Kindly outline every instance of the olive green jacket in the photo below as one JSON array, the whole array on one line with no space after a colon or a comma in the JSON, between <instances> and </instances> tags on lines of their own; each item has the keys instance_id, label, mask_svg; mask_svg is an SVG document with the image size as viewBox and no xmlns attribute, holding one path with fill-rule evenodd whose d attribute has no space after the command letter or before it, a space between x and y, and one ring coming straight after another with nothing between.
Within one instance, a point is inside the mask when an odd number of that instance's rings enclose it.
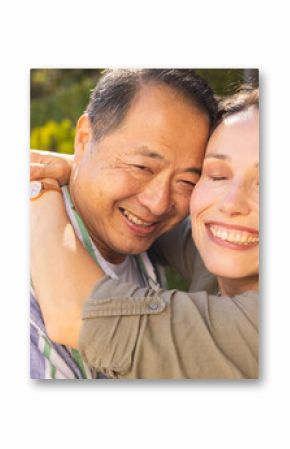
<instances>
[{"instance_id":1,"label":"olive green jacket","mask_svg":"<svg viewBox=\"0 0 290 449\"><path fill-rule=\"evenodd\" d=\"M109 377L133 379L225 379L258 378L258 293L250 292L231 298L209 294L205 291L187 293L176 291L142 289L106 277L96 285L83 310L83 325L79 341L79 346L82 356L88 364ZM200 261L196 262L197 253L189 238L188 226L183 226L178 229L179 237L177 246L183 248L179 255L179 249L175 251L176 241L171 241L171 245L165 245L165 258L171 252L180 256L178 265L183 275L188 276L194 265L201 273L195 272L193 277L199 285L209 285L209 290L216 288L216 283L205 270ZM190 289L195 289L194 281ZM181 245L188 239L186 246Z\"/></svg>"}]
</instances>

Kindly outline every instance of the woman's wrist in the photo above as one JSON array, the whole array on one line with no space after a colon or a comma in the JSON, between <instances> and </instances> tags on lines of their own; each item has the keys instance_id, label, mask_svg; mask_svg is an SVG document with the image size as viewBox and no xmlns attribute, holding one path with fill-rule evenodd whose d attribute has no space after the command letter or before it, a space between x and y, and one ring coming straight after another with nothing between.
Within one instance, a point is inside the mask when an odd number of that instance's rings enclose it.
<instances>
[{"instance_id":1,"label":"woman's wrist","mask_svg":"<svg viewBox=\"0 0 290 449\"><path fill-rule=\"evenodd\" d=\"M50 191L55 191L61 193L61 189L59 185L56 181L52 180L42 179L44 180L32 181L30 183L30 201L35 201L39 199L42 195Z\"/></svg>"}]
</instances>

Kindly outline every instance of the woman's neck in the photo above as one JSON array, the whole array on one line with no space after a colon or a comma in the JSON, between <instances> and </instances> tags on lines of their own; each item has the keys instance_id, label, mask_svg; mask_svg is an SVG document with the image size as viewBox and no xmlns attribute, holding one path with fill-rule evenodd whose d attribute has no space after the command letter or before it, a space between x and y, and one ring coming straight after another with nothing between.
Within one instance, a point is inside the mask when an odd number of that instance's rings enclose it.
<instances>
[{"instance_id":1,"label":"woman's neck","mask_svg":"<svg viewBox=\"0 0 290 449\"><path fill-rule=\"evenodd\" d=\"M247 291L257 291L259 288L259 275L249 277L240 279L233 279L218 277L218 282L220 291L222 295L229 296L234 296L243 293Z\"/></svg>"}]
</instances>

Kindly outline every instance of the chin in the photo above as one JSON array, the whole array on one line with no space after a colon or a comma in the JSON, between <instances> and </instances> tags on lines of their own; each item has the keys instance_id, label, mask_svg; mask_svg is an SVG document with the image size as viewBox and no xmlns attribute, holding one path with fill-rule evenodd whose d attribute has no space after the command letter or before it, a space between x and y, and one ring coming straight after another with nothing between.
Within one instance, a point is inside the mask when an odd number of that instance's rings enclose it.
<instances>
[{"instance_id":1,"label":"chin","mask_svg":"<svg viewBox=\"0 0 290 449\"><path fill-rule=\"evenodd\" d=\"M257 264L249 262L242 261L232 260L228 260L221 258L217 261L215 261L209 258L209 260L204 260L206 266L209 272L210 272L216 276L219 277L231 279L240 279L258 276L258 271Z\"/></svg>"},{"instance_id":2,"label":"chin","mask_svg":"<svg viewBox=\"0 0 290 449\"><path fill-rule=\"evenodd\" d=\"M246 272L235 270L231 271L225 271L221 270L218 272L214 273L217 277L225 279L238 280L249 279L253 278L258 277L258 273Z\"/></svg>"}]
</instances>

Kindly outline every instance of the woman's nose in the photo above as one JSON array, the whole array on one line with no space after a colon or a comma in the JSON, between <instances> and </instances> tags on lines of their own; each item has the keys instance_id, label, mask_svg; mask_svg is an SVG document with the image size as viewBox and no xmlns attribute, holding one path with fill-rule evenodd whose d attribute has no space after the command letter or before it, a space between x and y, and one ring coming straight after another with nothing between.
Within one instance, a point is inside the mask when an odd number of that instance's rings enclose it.
<instances>
[{"instance_id":1,"label":"woman's nose","mask_svg":"<svg viewBox=\"0 0 290 449\"><path fill-rule=\"evenodd\" d=\"M247 215L250 211L250 207L247 194L243 185L234 184L229 186L228 190L222 198L219 203L219 209L224 213L230 216L239 215Z\"/></svg>"}]
</instances>

